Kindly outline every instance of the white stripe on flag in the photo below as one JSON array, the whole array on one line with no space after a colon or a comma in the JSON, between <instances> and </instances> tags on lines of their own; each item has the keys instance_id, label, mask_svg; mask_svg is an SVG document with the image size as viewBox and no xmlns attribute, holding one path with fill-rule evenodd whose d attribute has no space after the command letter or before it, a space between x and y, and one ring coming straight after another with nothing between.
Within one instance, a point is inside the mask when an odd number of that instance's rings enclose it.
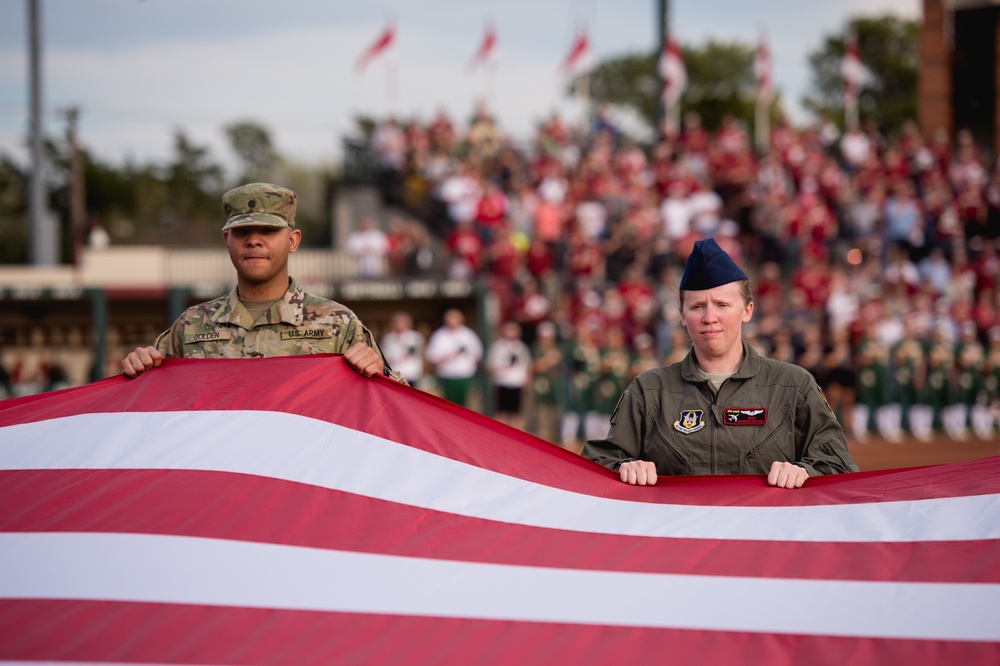
<instances>
[{"instance_id":1,"label":"white stripe on flag","mask_svg":"<svg viewBox=\"0 0 1000 666\"><path fill-rule=\"evenodd\" d=\"M410 615L520 621L920 639L1000 641L1000 618L982 609L1000 608L1000 585L866 582L700 576L569 570L423 559L201 538L152 535L85 533L0 533L0 597L103 600ZM804 613L795 599L821 600Z\"/></svg>"},{"instance_id":2,"label":"white stripe on flag","mask_svg":"<svg viewBox=\"0 0 1000 666\"><path fill-rule=\"evenodd\" d=\"M251 474L303 483L475 518L548 528L631 536L817 542L892 542L1000 539L1000 524L992 519L1000 494L927 500L796 507L722 507L657 504L606 499L549 487L500 474L320 420L277 412L245 411L94 413L0 428L0 469L188 469Z\"/></svg>"}]
</instances>

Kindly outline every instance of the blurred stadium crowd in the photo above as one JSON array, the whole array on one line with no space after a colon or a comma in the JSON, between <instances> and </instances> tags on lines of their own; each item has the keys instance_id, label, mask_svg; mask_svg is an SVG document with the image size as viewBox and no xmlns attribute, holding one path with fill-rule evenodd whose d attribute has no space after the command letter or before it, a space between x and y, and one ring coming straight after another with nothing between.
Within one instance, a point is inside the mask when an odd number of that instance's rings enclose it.
<instances>
[{"instance_id":1,"label":"blurred stadium crowd","mask_svg":"<svg viewBox=\"0 0 1000 666\"><path fill-rule=\"evenodd\" d=\"M441 112L428 122L379 121L369 141L377 164L377 183L385 201L411 213L391 220L382 246L395 275L418 275L430 267L428 237L440 238L439 258L451 278L483 280L496 300L499 323L516 322L534 357L531 375L522 373L529 430L567 446L604 433L617 400L631 378L644 369L681 359L689 347L679 320L677 284L693 241L713 236L753 278L757 304L747 340L764 355L802 365L814 374L851 439L993 438L1000 426L1000 171L966 133L923 136L914 122L892 137L869 125L842 132L826 117L802 130L778 119L766 151L755 150L743 125L730 117L710 133L695 115L686 115L677 132L646 148L629 141L602 109L589 127L570 127L554 114L539 126L529 145L513 145L481 107L463 128Z\"/></svg>"}]
</instances>

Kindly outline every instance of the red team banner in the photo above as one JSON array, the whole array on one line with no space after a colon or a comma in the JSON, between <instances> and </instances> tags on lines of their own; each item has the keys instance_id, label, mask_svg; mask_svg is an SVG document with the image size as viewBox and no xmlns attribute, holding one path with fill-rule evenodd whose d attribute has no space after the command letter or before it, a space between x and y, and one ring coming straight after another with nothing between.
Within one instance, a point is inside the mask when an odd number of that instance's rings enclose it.
<instances>
[{"instance_id":1,"label":"red team banner","mask_svg":"<svg viewBox=\"0 0 1000 666\"><path fill-rule=\"evenodd\" d=\"M669 477L653 487L626 487L614 473L540 440L427 394L384 379L360 378L337 355L245 360L172 360L132 381L118 377L63 391L0 402L0 660L161 663L629 663L1000 663L1000 457L950 465L813 478L800 490L771 489L759 476Z\"/></svg>"}]
</instances>

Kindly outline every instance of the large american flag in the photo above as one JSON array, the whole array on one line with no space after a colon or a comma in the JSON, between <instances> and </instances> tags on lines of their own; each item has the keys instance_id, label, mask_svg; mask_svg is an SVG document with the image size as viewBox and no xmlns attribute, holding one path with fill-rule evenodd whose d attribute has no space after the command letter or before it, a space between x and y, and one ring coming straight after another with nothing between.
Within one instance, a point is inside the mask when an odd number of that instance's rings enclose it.
<instances>
[{"instance_id":1,"label":"large american flag","mask_svg":"<svg viewBox=\"0 0 1000 666\"><path fill-rule=\"evenodd\" d=\"M0 403L0 660L157 663L650 663L1000 663L1000 457L942 466L813 478L799 491L773 489L757 476L665 478L655 487L626 487L610 471L533 437L414 389L354 374L337 355L249 360L172 360L132 381L117 377L84 386Z\"/></svg>"}]
</instances>

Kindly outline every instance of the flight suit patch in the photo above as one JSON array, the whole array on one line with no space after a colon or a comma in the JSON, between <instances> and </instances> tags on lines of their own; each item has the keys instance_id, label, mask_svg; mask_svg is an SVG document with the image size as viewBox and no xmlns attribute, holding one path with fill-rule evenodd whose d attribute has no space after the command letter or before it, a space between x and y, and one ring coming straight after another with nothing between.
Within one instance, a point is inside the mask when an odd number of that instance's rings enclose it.
<instances>
[{"instance_id":1,"label":"flight suit patch","mask_svg":"<svg viewBox=\"0 0 1000 666\"><path fill-rule=\"evenodd\" d=\"M700 430L705 426L703 410L682 410L679 419L673 423L675 429L685 434L689 434Z\"/></svg>"},{"instance_id":2,"label":"flight suit patch","mask_svg":"<svg viewBox=\"0 0 1000 666\"><path fill-rule=\"evenodd\" d=\"M726 425L735 426L762 426L766 424L767 420L767 409L762 408L724 408L724 421Z\"/></svg>"}]
</instances>

